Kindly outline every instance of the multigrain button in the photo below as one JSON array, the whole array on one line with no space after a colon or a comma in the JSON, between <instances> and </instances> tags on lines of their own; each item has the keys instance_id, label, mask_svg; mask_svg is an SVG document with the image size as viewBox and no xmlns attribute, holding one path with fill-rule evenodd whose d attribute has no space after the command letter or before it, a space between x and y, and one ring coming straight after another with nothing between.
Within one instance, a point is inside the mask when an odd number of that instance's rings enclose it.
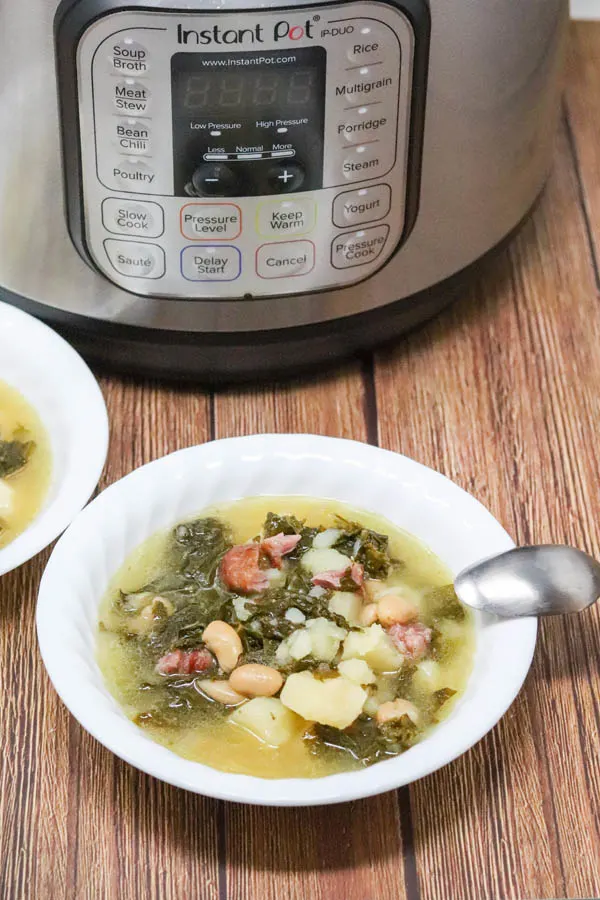
<instances>
[{"instance_id":1,"label":"multigrain button","mask_svg":"<svg viewBox=\"0 0 600 900\"><path fill-rule=\"evenodd\" d=\"M386 224L369 228L363 229L350 233L340 234L333 240L331 250L331 261L334 268L341 269L368 264L374 262L384 249L390 229Z\"/></svg>"},{"instance_id":2,"label":"multigrain button","mask_svg":"<svg viewBox=\"0 0 600 900\"><path fill-rule=\"evenodd\" d=\"M193 240L231 240L236 238L240 235L242 227L242 214L239 206L232 203L211 204L199 203L188 203L182 207L180 217L181 231L184 237Z\"/></svg>"},{"instance_id":3,"label":"multigrain button","mask_svg":"<svg viewBox=\"0 0 600 900\"><path fill-rule=\"evenodd\" d=\"M147 191L151 186L155 179L155 174L150 166L146 163L139 159L131 160L126 159L116 164L113 168L112 173L115 185L121 188L125 191Z\"/></svg>"},{"instance_id":4,"label":"multigrain button","mask_svg":"<svg viewBox=\"0 0 600 900\"><path fill-rule=\"evenodd\" d=\"M391 202L391 190L388 184L382 184L339 193L333 202L333 221L336 226L343 228L376 221L385 217L390 210Z\"/></svg>"},{"instance_id":5,"label":"multigrain button","mask_svg":"<svg viewBox=\"0 0 600 900\"><path fill-rule=\"evenodd\" d=\"M133 118L121 118L115 117L114 122L114 142L120 154L129 155L138 155L149 154L151 149L151 134L149 126L146 121Z\"/></svg>"},{"instance_id":6,"label":"multigrain button","mask_svg":"<svg viewBox=\"0 0 600 900\"><path fill-rule=\"evenodd\" d=\"M106 198L102 204L102 220L105 228L110 232L127 235L136 235L153 238L158 237L164 232L164 216L162 208L157 204L153 202L132 201L124 199L112 198Z\"/></svg>"},{"instance_id":7,"label":"multigrain button","mask_svg":"<svg viewBox=\"0 0 600 900\"><path fill-rule=\"evenodd\" d=\"M162 277L165 271L165 254L161 247L155 244L137 242L114 239L105 239L104 245L108 258L114 269L122 275L147 279L156 279Z\"/></svg>"},{"instance_id":8,"label":"multigrain button","mask_svg":"<svg viewBox=\"0 0 600 900\"><path fill-rule=\"evenodd\" d=\"M241 272L241 254L237 247L229 245L220 245L208 246L198 245L184 248L181 253L181 270L183 277L190 281L232 281L238 278Z\"/></svg>"},{"instance_id":9,"label":"multigrain button","mask_svg":"<svg viewBox=\"0 0 600 900\"><path fill-rule=\"evenodd\" d=\"M260 278L271 279L302 276L311 272L315 264L315 246L312 241L306 240L262 244L256 251L256 271Z\"/></svg>"},{"instance_id":10,"label":"multigrain button","mask_svg":"<svg viewBox=\"0 0 600 900\"><path fill-rule=\"evenodd\" d=\"M386 95L397 88L397 78L380 71L380 67L363 66L347 72L347 80L342 84L338 84L335 89L335 95L338 100L347 101L349 106L384 99Z\"/></svg>"},{"instance_id":11,"label":"multigrain button","mask_svg":"<svg viewBox=\"0 0 600 900\"><path fill-rule=\"evenodd\" d=\"M257 232L264 236L273 238L282 236L307 234L313 230L316 222L316 207L315 202L307 198L296 198L280 201L266 201L259 206L257 214Z\"/></svg>"},{"instance_id":12,"label":"multigrain button","mask_svg":"<svg viewBox=\"0 0 600 900\"><path fill-rule=\"evenodd\" d=\"M151 94L146 84L142 82L127 78L126 79L115 82L113 90L113 102L115 107L119 112L133 116L146 114L149 108L151 98Z\"/></svg>"},{"instance_id":13,"label":"multigrain button","mask_svg":"<svg viewBox=\"0 0 600 900\"><path fill-rule=\"evenodd\" d=\"M114 72L121 74L125 74L142 76L149 71L149 54L146 48L128 36L110 45L110 63Z\"/></svg>"}]
</instances>

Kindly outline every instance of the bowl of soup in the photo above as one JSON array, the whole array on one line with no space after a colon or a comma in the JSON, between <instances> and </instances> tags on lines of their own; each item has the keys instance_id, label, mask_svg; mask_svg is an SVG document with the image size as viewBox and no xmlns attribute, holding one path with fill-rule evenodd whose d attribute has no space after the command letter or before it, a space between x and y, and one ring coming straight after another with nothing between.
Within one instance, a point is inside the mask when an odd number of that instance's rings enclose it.
<instances>
[{"instance_id":1,"label":"bowl of soup","mask_svg":"<svg viewBox=\"0 0 600 900\"><path fill-rule=\"evenodd\" d=\"M185 789L228 800L273 805L315 805L350 800L393 789L431 773L470 748L499 720L516 696L528 671L535 644L536 620L501 621L462 607L453 590L453 578L463 567L514 546L508 534L484 507L445 477L403 456L360 443L309 435L260 435L214 442L174 453L139 469L106 490L81 513L55 547L40 585L37 622L42 657L57 691L78 721L112 752L146 772Z\"/></svg>"},{"instance_id":2,"label":"bowl of soup","mask_svg":"<svg viewBox=\"0 0 600 900\"><path fill-rule=\"evenodd\" d=\"M0 303L0 575L17 567L47 546L63 531L88 500L98 482L106 457L108 441L108 422L105 404L96 380L79 355L51 329L27 314L7 304Z\"/></svg>"}]
</instances>

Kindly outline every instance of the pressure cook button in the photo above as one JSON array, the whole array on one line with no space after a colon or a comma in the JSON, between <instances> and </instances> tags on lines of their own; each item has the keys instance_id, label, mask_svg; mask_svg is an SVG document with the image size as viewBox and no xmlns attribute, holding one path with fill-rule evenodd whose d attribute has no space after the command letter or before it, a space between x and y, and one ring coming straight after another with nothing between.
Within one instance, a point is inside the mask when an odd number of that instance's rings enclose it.
<instances>
[{"instance_id":1,"label":"pressure cook button","mask_svg":"<svg viewBox=\"0 0 600 900\"><path fill-rule=\"evenodd\" d=\"M240 207L232 203L209 204L205 203L188 203L182 207L180 214L180 225L183 236L192 240L232 240L240 236L242 224L242 213Z\"/></svg>"},{"instance_id":2,"label":"pressure cook button","mask_svg":"<svg viewBox=\"0 0 600 900\"><path fill-rule=\"evenodd\" d=\"M342 228L379 220L385 217L390 210L391 202L391 188L386 184L382 184L341 193L334 199L333 210L333 221L335 225Z\"/></svg>"},{"instance_id":3,"label":"pressure cook button","mask_svg":"<svg viewBox=\"0 0 600 900\"><path fill-rule=\"evenodd\" d=\"M151 148L151 134L150 129L146 121L133 118L115 118L115 123L114 142L119 152L126 155L140 155L149 153Z\"/></svg>"},{"instance_id":4,"label":"pressure cook button","mask_svg":"<svg viewBox=\"0 0 600 900\"><path fill-rule=\"evenodd\" d=\"M257 216L257 230L259 234L268 237L277 237L300 234L306 234L312 231L315 225L316 217L316 205L310 198L291 198L287 200L267 201L259 206Z\"/></svg>"},{"instance_id":5,"label":"pressure cook button","mask_svg":"<svg viewBox=\"0 0 600 900\"><path fill-rule=\"evenodd\" d=\"M237 279L241 272L241 253L235 246L223 245L205 246L201 245L184 248L181 253L181 271L184 278L191 281L232 281Z\"/></svg>"},{"instance_id":6,"label":"pressure cook button","mask_svg":"<svg viewBox=\"0 0 600 900\"><path fill-rule=\"evenodd\" d=\"M224 196L234 196L239 193L240 186L239 179L231 167L219 162L208 162L200 165L194 172L192 178L192 193L194 192L199 196L217 197Z\"/></svg>"},{"instance_id":7,"label":"pressure cook button","mask_svg":"<svg viewBox=\"0 0 600 900\"><path fill-rule=\"evenodd\" d=\"M128 78L114 83L114 89L113 102L116 109L122 113L132 115L144 115L148 110L151 98L151 93L145 83Z\"/></svg>"},{"instance_id":8,"label":"pressure cook button","mask_svg":"<svg viewBox=\"0 0 600 900\"><path fill-rule=\"evenodd\" d=\"M155 179L155 174L148 164L140 160L124 160L113 166L112 172L114 181L116 185L126 191L147 191L151 186Z\"/></svg>"},{"instance_id":9,"label":"pressure cook button","mask_svg":"<svg viewBox=\"0 0 600 900\"><path fill-rule=\"evenodd\" d=\"M264 244L259 247L256 252L256 271L260 278L271 279L302 276L311 272L315 264L315 246L313 242L308 240L294 241Z\"/></svg>"},{"instance_id":10,"label":"pressure cook button","mask_svg":"<svg viewBox=\"0 0 600 900\"><path fill-rule=\"evenodd\" d=\"M153 238L158 237L164 232L164 216L162 208L154 202L133 201L109 197L102 202L102 220L105 228L109 231L117 234L136 235Z\"/></svg>"},{"instance_id":11,"label":"pressure cook button","mask_svg":"<svg viewBox=\"0 0 600 900\"><path fill-rule=\"evenodd\" d=\"M305 180L305 172L303 167L299 163L291 162L287 162L282 162L272 166L268 169L266 177L268 187L270 192L283 193L292 192L299 189Z\"/></svg>"},{"instance_id":12,"label":"pressure cook button","mask_svg":"<svg viewBox=\"0 0 600 900\"><path fill-rule=\"evenodd\" d=\"M165 271L165 254L161 247L155 244L137 242L114 239L106 239L103 244L110 262L114 269L122 275L139 278L154 279L162 277Z\"/></svg>"},{"instance_id":13,"label":"pressure cook button","mask_svg":"<svg viewBox=\"0 0 600 900\"><path fill-rule=\"evenodd\" d=\"M112 44L110 51L110 60L113 70L120 74L139 75L144 75L149 69L149 54L146 48L131 38L126 37Z\"/></svg>"},{"instance_id":14,"label":"pressure cook button","mask_svg":"<svg viewBox=\"0 0 600 900\"><path fill-rule=\"evenodd\" d=\"M341 269L368 264L374 262L384 249L389 233L389 228L386 224L345 234L338 235L332 242L331 255L331 261L334 268Z\"/></svg>"}]
</instances>

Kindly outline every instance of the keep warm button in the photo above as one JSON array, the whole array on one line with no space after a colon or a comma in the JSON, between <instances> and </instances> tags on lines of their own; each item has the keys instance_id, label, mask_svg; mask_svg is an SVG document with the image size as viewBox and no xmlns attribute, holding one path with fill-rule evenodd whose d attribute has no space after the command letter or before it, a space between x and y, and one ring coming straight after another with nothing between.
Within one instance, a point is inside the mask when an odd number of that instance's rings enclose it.
<instances>
[{"instance_id":1,"label":"keep warm button","mask_svg":"<svg viewBox=\"0 0 600 900\"><path fill-rule=\"evenodd\" d=\"M363 229L351 233L339 234L332 243L331 258L332 266L339 269L368 264L374 262L384 249L389 233L389 226L384 225Z\"/></svg>"},{"instance_id":2,"label":"keep warm button","mask_svg":"<svg viewBox=\"0 0 600 900\"><path fill-rule=\"evenodd\" d=\"M313 242L308 240L280 242L260 245L256 252L256 271L260 278L268 279L303 276L311 272L315 264L315 246Z\"/></svg>"},{"instance_id":3,"label":"keep warm button","mask_svg":"<svg viewBox=\"0 0 600 900\"><path fill-rule=\"evenodd\" d=\"M315 225L316 215L316 207L313 201L304 198L298 199L291 198L281 201L266 201L259 206L257 217L257 229L260 234L266 237L281 237L306 234L312 231Z\"/></svg>"}]
</instances>

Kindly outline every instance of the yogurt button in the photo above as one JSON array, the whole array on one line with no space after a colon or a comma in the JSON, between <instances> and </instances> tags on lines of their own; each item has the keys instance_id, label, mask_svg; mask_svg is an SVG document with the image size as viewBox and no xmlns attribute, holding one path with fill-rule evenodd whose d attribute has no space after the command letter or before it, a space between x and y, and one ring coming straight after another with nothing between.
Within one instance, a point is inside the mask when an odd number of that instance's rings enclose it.
<instances>
[{"instance_id":1,"label":"yogurt button","mask_svg":"<svg viewBox=\"0 0 600 900\"><path fill-rule=\"evenodd\" d=\"M344 228L378 220L384 218L389 212L391 205L391 190L388 184L381 184L370 187L366 187L340 193L334 200L333 209L333 221L336 226Z\"/></svg>"},{"instance_id":2,"label":"yogurt button","mask_svg":"<svg viewBox=\"0 0 600 900\"><path fill-rule=\"evenodd\" d=\"M165 254L161 247L155 244L113 239L106 239L104 243L105 250L112 266L119 274L130 277L158 279L165 273Z\"/></svg>"}]
</instances>

